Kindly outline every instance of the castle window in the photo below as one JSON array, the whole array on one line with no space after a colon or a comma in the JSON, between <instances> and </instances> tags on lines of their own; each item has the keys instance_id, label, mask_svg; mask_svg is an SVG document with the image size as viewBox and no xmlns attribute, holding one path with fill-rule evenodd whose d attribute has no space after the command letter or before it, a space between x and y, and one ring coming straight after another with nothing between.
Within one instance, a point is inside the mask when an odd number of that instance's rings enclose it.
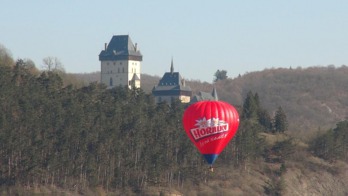
<instances>
[{"instance_id":1,"label":"castle window","mask_svg":"<svg viewBox=\"0 0 348 196\"><path fill-rule=\"evenodd\" d=\"M122 71L124 74L124 68L123 66Z\"/></svg>"},{"instance_id":2,"label":"castle window","mask_svg":"<svg viewBox=\"0 0 348 196\"><path fill-rule=\"evenodd\" d=\"M114 63L113 61L113 65L116 65L115 61Z\"/></svg>"},{"instance_id":3,"label":"castle window","mask_svg":"<svg viewBox=\"0 0 348 196\"><path fill-rule=\"evenodd\" d=\"M118 68L118 73L120 73L120 68Z\"/></svg>"},{"instance_id":4,"label":"castle window","mask_svg":"<svg viewBox=\"0 0 348 196\"><path fill-rule=\"evenodd\" d=\"M111 77L109 82L110 86L113 86L113 79Z\"/></svg>"}]
</instances>

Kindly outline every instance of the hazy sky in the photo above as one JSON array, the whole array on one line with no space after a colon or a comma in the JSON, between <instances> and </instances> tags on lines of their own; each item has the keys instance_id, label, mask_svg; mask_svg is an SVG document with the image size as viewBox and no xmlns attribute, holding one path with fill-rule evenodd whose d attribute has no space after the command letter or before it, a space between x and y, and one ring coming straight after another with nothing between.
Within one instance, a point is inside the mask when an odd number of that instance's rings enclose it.
<instances>
[{"instance_id":1,"label":"hazy sky","mask_svg":"<svg viewBox=\"0 0 348 196\"><path fill-rule=\"evenodd\" d=\"M170 69L171 58L173 57L175 71L179 71L184 78L212 82L214 73L219 69L227 71L227 75L232 78L245 73L275 67L292 67L325 66L332 64L338 67L343 64L348 65L348 0L342 0L228 0L223 1L193 0L177 0L173 1L159 0L112 0L106 1L58 0L54 1L44 0L0 0L1 5L0 18L0 43L10 50L14 58L28 58L34 61L39 69L42 65L42 59L48 56L58 57L63 64L67 72L78 73L100 71L100 64L98 56L105 43L110 41L113 35L129 34L133 42L137 44L143 55L142 73L161 76Z\"/></svg>"}]
</instances>

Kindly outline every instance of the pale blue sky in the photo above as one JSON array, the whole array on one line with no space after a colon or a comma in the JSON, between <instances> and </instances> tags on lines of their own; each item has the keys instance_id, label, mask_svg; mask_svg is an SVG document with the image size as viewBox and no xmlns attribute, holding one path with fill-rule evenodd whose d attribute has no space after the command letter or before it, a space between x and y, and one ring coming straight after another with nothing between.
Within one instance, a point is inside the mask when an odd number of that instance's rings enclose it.
<instances>
[{"instance_id":1,"label":"pale blue sky","mask_svg":"<svg viewBox=\"0 0 348 196\"><path fill-rule=\"evenodd\" d=\"M42 59L48 56L59 57L67 72L77 73L99 71L101 66L97 56L103 48L105 42L109 42L113 35L129 34L134 44L138 42L138 47L143 54L142 73L160 76L169 71L171 59L173 57L175 71L179 71L184 78L212 82L214 73L219 69L227 71L227 75L232 78L247 72L260 71L266 68L290 67L326 66L332 64L338 67L343 64L348 65L348 0L245 0L241 1L231 0L220 1L190 0L167 1L163 0L129 0L125 1L113 0L106 1L58 0L54 1L44 0L0 0L1 5L0 18L0 43L10 50L14 58L28 58L34 61L39 69L42 65Z\"/></svg>"}]
</instances>

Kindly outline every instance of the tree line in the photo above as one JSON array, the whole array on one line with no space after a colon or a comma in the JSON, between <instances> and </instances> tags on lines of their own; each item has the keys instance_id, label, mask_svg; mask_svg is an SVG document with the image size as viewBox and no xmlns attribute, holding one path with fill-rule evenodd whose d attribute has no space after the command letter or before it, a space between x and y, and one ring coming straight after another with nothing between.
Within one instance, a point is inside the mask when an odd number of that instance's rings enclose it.
<instances>
[{"instance_id":1,"label":"tree line","mask_svg":"<svg viewBox=\"0 0 348 196\"><path fill-rule=\"evenodd\" d=\"M183 186L188 182L198 183L207 176L204 172L207 167L202 157L187 137L181 123L183 113L187 105L179 102L174 102L169 106L165 103L155 104L152 96L139 89L130 89L123 87L108 89L103 85L95 82L81 88L77 88L71 85L64 85L64 81L56 72L48 71L39 73L35 71L29 61L19 60L11 63L0 60L0 185L21 185L25 186L46 185L54 185L65 188L77 187L81 188L101 186L108 190L130 188L137 193L149 186ZM257 94L250 91L245 100L243 106L237 107L241 116L241 121L239 129L236 135L220 156L219 160L221 164L232 164L236 167L245 167L247 162L262 159L266 147L264 139L260 136L260 132L281 133L287 131L288 124L285 113L280 106L273 117L267 111L262 108ZM343 153L346 146L341 146ZM336 141L341 137L335 136Z\"/></svg>"},{"instance_id":2,"label":"tree line","mask_svg":"<svg viewBox=\"0 0 348 196\"><path fill-rule=\"evenodd\" d=\"M181 123L183 111L187 105L175 101L170 107L165 103L155 104L152 95L144 93L141 89L130 89L123 87L108 89L102 84L96 83L80 88L76 88L71 85L65 86L61 78L56 72L48 71L37 73L32 72L33 67L22 60L18 60L11 66L0 64L0 101L0 185L57 185L62 187L81 186L79 187L102 186L108 189L130 187L136 190L140 190L148 185L165 185L174 184L181 185L186 181L199 181L203 176L202 170L206 168L204 160L187 137ZM260 138L254 130L260 131L261 124L247 121L248 117L243 117L239 133L221 156L221 161L239 166L249 159L254 159L260 148Z\"/></svg>"},{"instance_id":3,"label":"tree line","mask_svg":"<svg viewBox=\"0 0 348 196\"><path fill-rule=\"evenodd\" d=\"M311 141L310 145L310 149L313 153L315 155L324 159L331 161L339 160L348 161L348 120L343 120L345 121L338 122L335 129L330 129L324 133L320 134Z\"/></svg>"}]
</instances>

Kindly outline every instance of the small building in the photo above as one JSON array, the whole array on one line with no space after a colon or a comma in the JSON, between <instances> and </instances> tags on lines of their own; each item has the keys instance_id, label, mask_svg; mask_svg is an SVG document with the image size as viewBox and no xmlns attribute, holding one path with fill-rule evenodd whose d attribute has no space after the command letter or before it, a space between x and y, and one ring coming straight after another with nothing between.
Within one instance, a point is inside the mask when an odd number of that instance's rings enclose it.
<instances>
[{"instance_id":1,"label":"small building","mask_svg":"<svg viewBox=\"0 0 348 196\"><path fill-rule=\"evenodd\" d=\"M165 102L169 104L178 99L183 103L189 103L191 99L192 93L192 91L190 87L185 85L185 81L181 76L179 72L174 72L173 59L171 62L170 72L166 72L160 80L158 84L159 85L154 86L152 93L155 98L155 103Z\"/></svg>"},{"instance_id":2,"label":"small building","mask_svg":"<svg viewBox=\"0 0 348 196\"><path fill-rule=\"evenodd\" d=\"M136 43L135 46L128 35L117 35L113 36L109 44L105 43L105 48L101 51L99 55L99 59L101 62L101 82L105 84L110 88L117 86L128 86L130 89L133 86L140 89L141 68L142 54L138 49Z\"/></svg>"},{"instance_id":3,"label":"small building","mask_svg":"<svg viewBox=\"0 0 348 196\"><path fill-rule=\"evenodd\" d=\"M217 92L215 87L214 87L212 92L210 93L201 91L197 93L197 94L193 96L190 102L192 104L199 101L208 100L218 100L218 97Z\"/></svg>"}]
</instances>

